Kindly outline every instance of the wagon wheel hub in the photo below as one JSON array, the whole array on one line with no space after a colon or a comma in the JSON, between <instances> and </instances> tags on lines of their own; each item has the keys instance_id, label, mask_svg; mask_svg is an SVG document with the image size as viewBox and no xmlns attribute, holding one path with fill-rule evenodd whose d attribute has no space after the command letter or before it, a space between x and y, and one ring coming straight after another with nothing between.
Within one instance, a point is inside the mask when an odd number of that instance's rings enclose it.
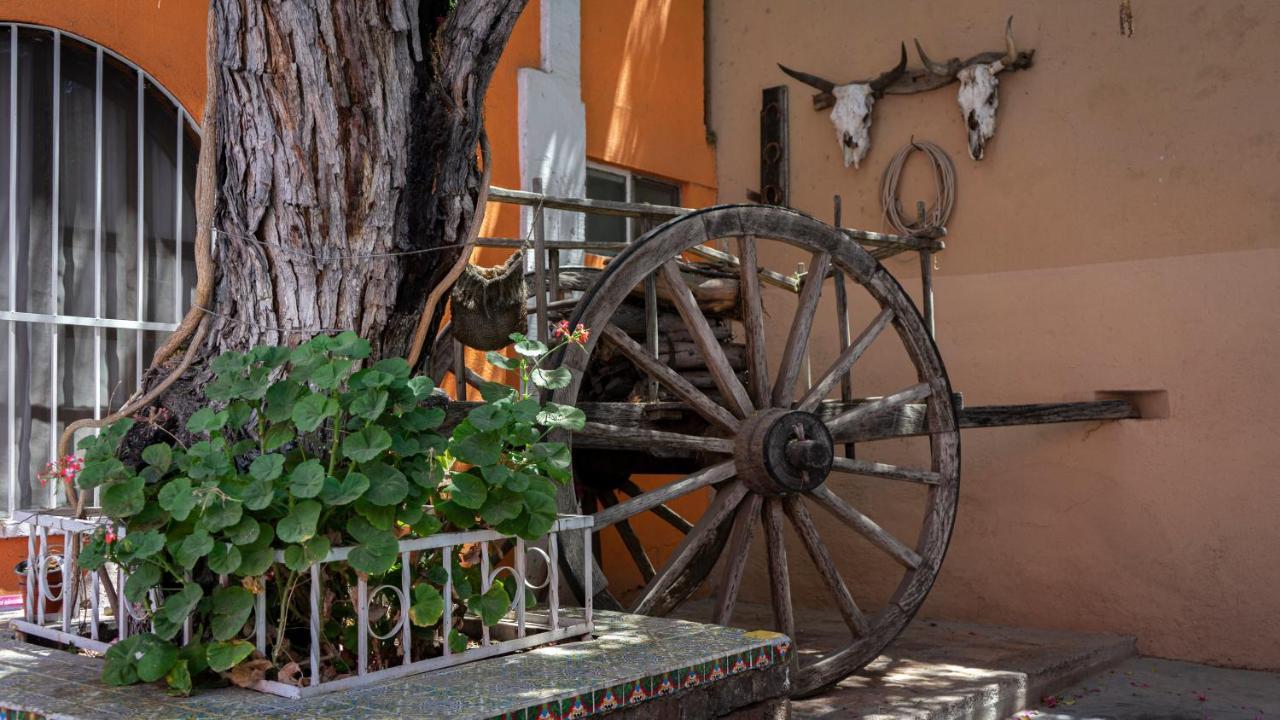
<instances>
[{"instance_id":1,"label":"wagon wheel hub","mask_svg":"<svg viewBox=\"0 0 1280 720\"><path fill-rule=\"evenodd\" d=\"M825 424L812 413L773 408L755 413L744 421L735 443L735 460L738 476L755 492L766 495L784 495L811 491L823 484L832 469L834 458L834 441Z\"/></svg>"}]
</instances>

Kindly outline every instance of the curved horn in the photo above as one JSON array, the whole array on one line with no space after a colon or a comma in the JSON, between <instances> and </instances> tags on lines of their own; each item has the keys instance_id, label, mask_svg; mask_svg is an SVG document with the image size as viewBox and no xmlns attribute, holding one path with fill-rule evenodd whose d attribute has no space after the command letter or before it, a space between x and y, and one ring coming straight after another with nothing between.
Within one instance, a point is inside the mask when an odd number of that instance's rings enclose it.
<instances>
[{"instance_id":1,"label":"curved horn","mask_svg":"<svg viewBox=\"0 0 1280 720\"><path fill-rule=\"evenodd\" d=\"M1013 15L1007 19L1005 36L1006 46L1006 55L1002 60L1003 64L1007 67L1013 64L1017 57L1018 53L1012 30Z\"/></svg>"},{"instance_id":2,"label":"curved horn","mask_svg":"<svg viewBox=\"0 0 1280 720\"><path fill-rule=\"evenodd\" d=\"M905 43L901 43L900 48L900 59L897 65L892 69L883 73L876 78L867 83L872 91L878 96L883 94L885 90L904 74L906 70L907 60L907 53L905 47Z\"/></svg>"},{"instance_id":3,"label":"curved horn","mask_svg":"<svg viewBox=\"0 0 1280 720\"><path fill-rule=\"evenodd\" d=\"M831 93L837 85L830 81L815 75L791 69L779 63L778 66L783 72L805 84L824 92Z\"/></svg>"},{"instance_id":4,"label":"curved horn","mask_svg":"<svg viewBox=\"0 0 1280 720\"><path fill-rule=\"evenodd\" d=\"M918 39L914 39L915 46L918 54L925 68L932 74L940 76L951 76L956 73L951 68L949 63L939 63L929 58Z\"/></svg>"}]
</instances>

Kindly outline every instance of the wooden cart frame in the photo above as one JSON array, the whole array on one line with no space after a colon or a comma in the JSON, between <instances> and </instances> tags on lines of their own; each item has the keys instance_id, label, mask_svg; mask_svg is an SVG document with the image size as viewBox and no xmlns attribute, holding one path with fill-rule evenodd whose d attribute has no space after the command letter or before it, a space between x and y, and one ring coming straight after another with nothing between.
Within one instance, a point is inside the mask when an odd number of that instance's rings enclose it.
<instances>
[{"instance_id":1,"label":"wooden cart frame","mask_svg":"<svg viewBox=\"0 0 1280 720\"><path fill-rule=\"evenodd\" d=\"M533 207L532 325L544 333L554 317L584 324L594 332L584 352L567 352L561 360L575 378L551 398L583 409L587 426L572 437L576 483L559 497L560 511L592 514L597 532L614 527L646 583L628 609L661 616L677 608L714 574L714 621L728 625L746 573L752 537L762 527L776 630L796 637L784 525L790 523L851 635L838 651L806 656L793 675L793 694L812 695L862 668L902 631L920 606L938 574L954 524L960 472L960 429L968 428L1136 418L1139 411L1127 400L969 407L953 392L934 339L933 255L946 247L940 238L897 236L839 227L838 198L836 227L787 208L758 205L719 206L702 210L560 197L492 187L488 201ZM901 541L826 481L832 473L920 488L916 542ZM875 609L861 609L838 569L831 549L848 547L857 542L886 557L903 575L885 601ZM635 218L646 232L629 244L547 239L542 209ZM896 336L915 381L878 397L856 397L851 369L878 338ZM593 400L582 392L596 353L626 360L642 380L626 400ZM838 354L824 371L800 384L824 292L833 294ZM449 416L460 420L470 408L467 386L481 383L445 330L432 366L438 378L451 371L460 382ZM685 538L660 567L655 565L630 520L645 511L682 532ZM585 547L564 543L563 575L576 592L594 586L596 607L622 607L597 564L589 581L580 574ZM766 351L764 287L795 294L796 306L780 353ZM688 278L708 267L734 289L730 320L703 311ZM677 320L706 373L700 386L661 345L662 313ZM919 463L890 464L860 457L856 445L902 437L919 437ZM922 303L919 308L880 261L906 252L919 255ZM694 523L682 517L669 502L702 488L715 489L708 507ZM569 250L614 254L603 270L564 267L559 254ZM862 292L879 308L856 336L851 331L852 292ZM676 472L680 478L646 492L630 480L631 473ZM766 266L765 259L784 253L808 258L801 269L787 274ZM618 321L623 309L643 309L641 326L624 329ZM480 247L525 247L520 239L480 238ZM733 336L745 338L736 367L725 351ZM833 518L825 535L809 508L818 507Z\"/></svg>"}]
</instances>

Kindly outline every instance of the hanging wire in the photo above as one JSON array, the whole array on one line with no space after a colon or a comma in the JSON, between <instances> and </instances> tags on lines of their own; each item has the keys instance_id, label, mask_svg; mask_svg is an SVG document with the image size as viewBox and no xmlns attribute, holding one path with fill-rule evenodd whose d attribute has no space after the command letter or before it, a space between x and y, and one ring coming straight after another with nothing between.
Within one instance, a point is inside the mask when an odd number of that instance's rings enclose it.
<instances>
[{"instance_id":1,"label":"hanging wire","mask_svg":"<svg viewBox=\"0 0 1280 720\"><path fill-rule=\"evenodd\" d=\"M881 182L881 202L884 220L896 232L903 235L931 235L944 228L954 208L956 190L955 169L953 162L944 150L936 144L926 141L917 142L913 139L895 154L886 167ZM909 156L916 151L924 152L929 159L934 172L936 194L933 204L927 207L923 220L914 213L909 213L910 221L904 218L904 212L899 195L899 187L903 170Z\"/></svg>"}]
</instances>

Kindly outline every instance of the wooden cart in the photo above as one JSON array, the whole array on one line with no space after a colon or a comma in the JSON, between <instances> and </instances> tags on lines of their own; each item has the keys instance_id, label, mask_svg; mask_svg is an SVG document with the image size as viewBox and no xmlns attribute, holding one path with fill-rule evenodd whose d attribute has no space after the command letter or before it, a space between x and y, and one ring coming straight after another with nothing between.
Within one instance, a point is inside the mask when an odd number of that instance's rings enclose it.
<instances>
[{"instance_id":1,"label":"wooden cart","mask_svg":"<svg viewBox=\"0 0 1280 720\"><path fill-rule=\"evenodd\" d=\"M711 578L715 622L729 624L745 577L769 586L776 629L796 638L793 594L825 592L849 629L833 653L803 652L792 682L796 696L813 694L862 668L902 631L921 605L937 576L954 526L960 474L961 428L1137 417L1128 401L965 408L953 391L933 336L932 255L945 247L940 239L894 236L833 226L791 209L759 205L720 206L701 210L562 198L493 188L488 200L534 207L628 217L650 230L627 245L547 240L535 211L531 308L539 329L562 317L592 329L586 349L564 353L575 380L550 399L584 409L588 425L573 436L575 486L560 497L562 510L593 514L598 531L617 533L645 583L625 609L662 616L675 610ZM655 564L634 523L647 512L684 535L664 563ZM587 584L580 574L583 547L565 547L565 572L577 591L591 587L598 606L624 608L601 571ZM920 254L923 308L919 308L881 261L908 251ZM790 523L822 582L816 587L792 587L784 527ZM444 329L435 374L450 372L477 385ZM612 255L604 269L562 266L558 255L569 249ZM697 522L688 521L672 504L706 487L715 491ZM877 571L856 578L859 602L837 568L864 565ZM633 474L673 473L673 480L642 490ZM450 412L460 418L469 408L465 382ZM761 527L766 552L753 562L749 545ZM480 245L517 247L521 240L481 238ZM860 373L856 363L874 355L875 373ZM893 584L866 585L870 578L897 577ZM872 378L897 385L863 389Z\"/></svg>"}]
</instances>

